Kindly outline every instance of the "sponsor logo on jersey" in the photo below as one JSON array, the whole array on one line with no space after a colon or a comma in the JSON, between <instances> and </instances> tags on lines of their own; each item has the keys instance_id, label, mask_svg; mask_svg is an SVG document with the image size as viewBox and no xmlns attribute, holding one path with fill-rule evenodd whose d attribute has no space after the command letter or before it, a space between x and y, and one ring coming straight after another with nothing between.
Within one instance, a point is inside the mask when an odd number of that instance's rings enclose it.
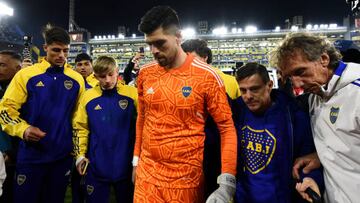
<instances>
[{"instance_id":1,"label":"sponsor logo on jersey","mask_svg":"<svg viewBox=\"0 0 360 203\"><path fill-rule=\"evenodd\" d=\"M65 80L64 83L65 88L68 90L70 90L73 86L73 82L70 80Z\"/></svg>"},{"instance_id":2,"label":"sponsor logo on jersey","mask_svg":"<svg viewBox=\"0 0 360 203\"><path fill-rule=\"evenodd\" d=\"M89 196L90 195L93 193L94 189L94 187L90 185L87 185L86 189Z\"/></svg>"},{"instance_id":3,"label":"sponsor logo on jersey","mask_svg":"<svg viewBox=\"0 0 360 203\"><path fill-rule=\"evenodd\" d=\"M42 81L39 81L36 85L36 87L44 87L45 86Z\"/></svg>"},{"instance_id":4,"label":"sponsor logo on jersey","mask_svg":"<svg viewBox=\"0 0 360 203\"><path fill-rule=\"evenodd\" d=\"M154 90L151 86L146 92L148 94L154 94Z\"/></svg>"},{"instance_id":5,"label":"sponsor logo on jersey","mask_svg":"<svg viewBox=\"0 0 360 203\"><path fill-rule=\"evenodd\" d=\"M123 110L127 108L128 104L128 100L124 99L125 100L121 100L118 102L121 109L123 109Z\"/></svg>"},{"instance_id":6,"label":"sponsor logo on jersey","mask_svg":"<svg viewBox=\"0 0 360 203\"><path fill-rule=\"evenodd\" d=\"M330 116L329 114L330 120L330 121L333 125L335 123L338 117L339 112L340 108L338 107L331 107L330 112Z\"/></svg>"},{"instance_id":7,"label":"sponsor logo on jersey","mask_svg":"<svg viewBox=\"0 0 360 203\"><path fill-rule=\"evenodd\" d=\"M188 86L184 86L182 89L182 93L184 97L186 97L190 96L191 92L192 92L192 88Z\"/></svg>"},{"instance_id":8,"label":"sponsor logo on jersey","mask_svg":"<svg viewBox=\"0 0 360 203\"><path fill-rule=\"evenodd\" d=\"M244 161L246 169L252 173L252 174L256 174L265 169L272 159L274 153L276 148L276 140L274 136L266 129L258 130L253 129L247 125L242 128L241 141L241 147Z\"/></svg>"},{"instance_id":9,"label":"sponsor logo on jersey","mask_svg":"<svg viewBox=\"0 0 360 203\"><path fill-rule=\"evenodd\" d=\"M103 108L98 104L97 104L94 109L95 110L101 110Z\"/></svg>"},{"instance_id":10,"label":"sponsor logo on jersey","mask_svg":"<svg viewBox=\"0 0 360 203\"><path fill-rule=\"evenodd\" d=\"M26 175L19 174L17 177L17 183L19 186L23 184L26 180Z\"/></svg>"}]
</instances>

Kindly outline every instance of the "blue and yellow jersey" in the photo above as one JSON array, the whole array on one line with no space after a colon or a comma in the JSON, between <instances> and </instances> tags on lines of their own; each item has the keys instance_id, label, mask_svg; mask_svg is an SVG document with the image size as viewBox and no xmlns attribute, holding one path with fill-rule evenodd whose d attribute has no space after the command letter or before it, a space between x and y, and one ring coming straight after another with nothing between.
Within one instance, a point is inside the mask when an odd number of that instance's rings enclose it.
<instances>
[{"instance_id":1,"label":"blue and yellow jersey","mask_svg":"<svg viewBox=\"0 0 360 203\"><path fill-rule=\"evenodd\" d=\"M138 96L136 88L118 82L116 88L109 90L102 90L99 85L86 91L81 98L77 109L74 115L73 123L74 135L74 150L76 154L76 158L83 157L87 157L90 161L90 167L94 173L94 175L100 179L114 181L121 179L127 176L131 170L131 162L133 153L133 149L135 137L135 127L137 107Z\"/></svg>"},{"instance_id":2,"label":"blue and yellow jersey","mask_svg":"<svg viewBox=\"0 0 360 203\"><path fill-rule=\"evenodd\" d=\"M88 89L89 89L96 86L99 82L99 81L95 78L94 73L91 73L85 80L85 88Z\"/></svg>"},{"instance_id":3,"label":"blue and yellow jersey","mask_svg":"<svg viewBox=\"0 0 360 203\"><path fill-rule=\"evenodd\" d=\"M18 163L43 163L61 159L70 153L72 148L71 137L72 133L71 122L72 113L79 97L84 90L84 84L82 76L70 68L65 67L52 67L45 59L41 62L21 70L16 74L7 89L0 104L0 113L1 117L0 122L3 130L11 136L16 136L23 138L24 131L31 125L37 127L47 135L38 142L33 143L22 141L19 146L18 159Z\"/></svg>"}]
</instances>

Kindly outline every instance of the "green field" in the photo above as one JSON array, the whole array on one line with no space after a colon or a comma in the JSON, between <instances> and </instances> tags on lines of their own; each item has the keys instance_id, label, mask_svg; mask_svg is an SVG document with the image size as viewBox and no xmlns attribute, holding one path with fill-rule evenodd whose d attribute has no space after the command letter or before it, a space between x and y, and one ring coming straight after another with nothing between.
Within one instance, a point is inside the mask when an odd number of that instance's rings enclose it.
<instances>
[{"instance_id":1,"label":"green field","mask_svg":"<svg viewBox=\"0 0 360 203\"><path fill-rule=\"evenodd\" d=\"M71 187L70 185L67 189L65 197L64 203L70 203L72 202ZM113 189L112 187L111 192L110 201L108 202L112 203L116 203L116 201Z\"/></svg>"}]
</instances>

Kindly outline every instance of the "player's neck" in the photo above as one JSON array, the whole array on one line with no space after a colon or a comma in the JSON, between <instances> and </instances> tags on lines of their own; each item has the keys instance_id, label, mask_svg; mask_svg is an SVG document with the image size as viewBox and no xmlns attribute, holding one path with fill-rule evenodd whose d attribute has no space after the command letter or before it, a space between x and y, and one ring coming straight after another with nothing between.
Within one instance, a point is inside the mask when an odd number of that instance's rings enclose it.
<instances>
[{"instance_id":1,"label":"player's neck","mask_svg":"<svg viewBox=\"0 0 360 203\"><path fill-rule=\"evenodd\" d=\"M165 68L169 69L176 68L181 66L185 63L187 56L187 54L181 49L180 48L176 56L174 62L169 66Z\"/></svg>"}]
</instances>

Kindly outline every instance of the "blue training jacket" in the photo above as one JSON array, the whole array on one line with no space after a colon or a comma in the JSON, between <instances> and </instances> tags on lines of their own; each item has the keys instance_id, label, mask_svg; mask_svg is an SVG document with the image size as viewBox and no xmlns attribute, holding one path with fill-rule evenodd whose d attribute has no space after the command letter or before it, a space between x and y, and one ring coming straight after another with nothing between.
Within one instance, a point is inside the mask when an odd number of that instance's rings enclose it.
<instances>
[{"instance_id":1,"label":"blue training jacket","mask_svg":"<svg viewBox=\"0 0 360 203\"><path fill-rule=\"evenodd\" d=\"M233 105L234 113L234 120L238 136L238 157L237 178L236 203L282 203L301 202L303 201L297 193L295 189L295 182L292 177L292 168L294 160L298 157L314 152L315 150L310 124L309 116L298 107L295 100L279 90L272 90L271 96L273 104L261 115L256 115L251 112L241 98L237 99ZM322 169L312 171L308 176L312 177L318 184L321 190L323 186Z\"/></svg>"},{"instance_id":2,"label":"blue training jacket","mask_svg":"<svg viewBox=\"0 0 360 203\"><path fill-rule=\"evenodd\" d=\"M66 67L52 67L45 59L42 62L20 70L14 77L7 89L0 104L0 122L3 130L10 135L22 138L25 131L30 125L37 127L46 133L45 137L38 142L27 142L22 140L19 145L17 160L17 164L26 163L46 163L58 160L70 155L72 151L72 131L71 120L74 108L80 95L84 90L84 81L81 75L70 68Z\"/></svg>"},{"instance_id":3,"label":"blue training jacket","mask_svg":"<svg viewBox=\"0 0 360 203\"><path fill-rule=\"evenodd\" d=\"M74 115L73 123L74 133L74 141L76 157L87 157L90 162L89 167L97 179L107 181L117 181L131 177L132 166L131 161L133 157L133 153L135 137L135 127L137 111L137 99L138 97L136 88L125 85L118 81L116 88L109 90L102 90L99 85L86 91L82 96L77 110Z\"/></svg>"}]
</instances>

